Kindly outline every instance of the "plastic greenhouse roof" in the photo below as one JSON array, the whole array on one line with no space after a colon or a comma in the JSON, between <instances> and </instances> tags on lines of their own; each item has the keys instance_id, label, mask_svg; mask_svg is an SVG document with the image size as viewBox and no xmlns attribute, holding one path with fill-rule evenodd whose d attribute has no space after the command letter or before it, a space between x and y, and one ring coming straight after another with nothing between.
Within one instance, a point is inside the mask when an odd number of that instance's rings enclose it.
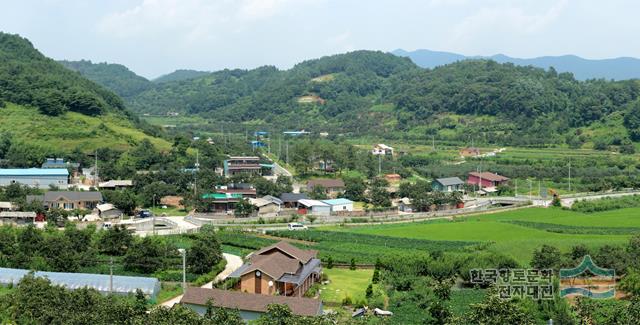
<instances>
[{"instance_id":1,"label":"plastic greenhouse roof","mask_svg":"<svg viewBox=\"0 0 640 325\"><path fill-rule=\"evenodd\" d=\"M109 293L110 275L81 273L73 273L51 272L38 271L34 272L35 276L48 278L53 285L60 285L72 290L86 287L95 289L100 292L105 293ZM113 294L122 294L135 293L138 288L146 295L154 298L160 290L160 283L157 278L126 276L117 276L113 275ZM31 271L23 269L0 268L0 285L7 285L11 283L14 285L18 284L21 279Z\"/></svg>"},{"instance_id":2,"label":"plastic greenhouse roof","mask_svg":"<svg viewBox=\"0 0 640 325\"><path fill-rule=\"evenodd\" d=\"M70 174L66 168L16 168L14 169L0 169L0 175L3 176L67 176Z\"/></svg>"}]
</instances>

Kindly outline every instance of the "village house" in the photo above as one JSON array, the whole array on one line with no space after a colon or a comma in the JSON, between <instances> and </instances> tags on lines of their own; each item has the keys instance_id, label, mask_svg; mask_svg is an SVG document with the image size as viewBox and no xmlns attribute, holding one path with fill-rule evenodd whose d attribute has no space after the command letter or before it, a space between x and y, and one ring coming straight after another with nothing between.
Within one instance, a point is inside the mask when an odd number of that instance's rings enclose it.
<instances>
[{"instance_id":1,"label":"village house","mask_svg":"<svg viewBox=\"0 0 640 325\"><path fill-rule=\"evenodd\" d=\"M104 182L100 182L98 186L100 189L111 190L116 190L128 188L133 186L133 181L131 180L109 180L111 181Z\"/></svg>"},{"instance_id":2,"label":"village house","mask_svg":"<svg viewBox=\"0 0 640 325\"><path fill-rule=\"evenodd\" d=\"M53 187L66 189L68 185L69 171L65 168L36 168L22 169L19 168L15 169L0 169L0 186L8 186L16 183L36 188L47 189Z\"/></svg>"},{"instance_id":3,"label":"village house","mask_svg":"<svg viewBox=\"0 0 640 325\"><path fill-rule=\"evenodd\" d=\"M402 178L401 175L395 173L393 174L387 174L384 176L386 180L390 183L396 183L400 182Z\"/></svg>"},{"instance_id":4,"label":"village house","mask_svg":"<svg viewBox=\"0 0 640 325\"><path fill-rule=\"evenodd\" d=\"M256 156L231 156L223 162L224 172L224 176L229 177L236 175L250 174L251 175L263 175L263 168L266 169L272 168L273 166L266 164L267 165L260 164L260 157Z\"/></svg>"},{"instance_id":5,"label":"village house","mask_svg":"<svg viewBox=\"0 0 640 325\"><path fill-rule=\"evenodd\" d=\"M476 157L480 155L481 153L479 148L473 147L468 147L460 150L460 156L465 157Z\"/></svg>"},{"instance_id":6,"label":"village house","mask_svg":"<svg viewBox=\"0 0 640 325\"><path fill-rule=\"evenodd\" d=\"M447 178L441 178L435 179L432 183L432 187L433 191L444 192L451 192L460 191L460 192L464 191L464 181L457 177L449 177Z\"/></svg>"},{"instance_id":7,"label":"village house","mask_svg":"<svg viewBox=\"0 0 640 325\"><path fill-rule=\"evenodd\" d=\"M394 151L395 150L391 147L384 144L375 144L371 152L374 155L393 155Z\"/></svg>"},{"instance_id":8,"label":"village house","mask_svg":"<svg viewBox=\"0 0 640 325\"><path fill-rule=\"evenodd\" d=\"M490 192L498 186L506 183L510 178L493 173L489 172L470 172L468 176L467 183L468 184L479 186L481 189Z\"/></svg>"},{"instance_id":9,"label":"village house","mask_svg":"<svg viewBox=\"0 0 640 325\"><path fill-rule=\"evenodd\" d=\"M298 214L306 214L320 216L329 216L331 213L331 206L321 201L308 199L302 199L298 201Z\"/></svg>"},{"instance_id":10,"label":"village house","mask_svg":"<svg viewBox=\"0 0 640 325\"><path fill-rule=\"evenodd\" d=\"M320 279L322 269L320 261L317 257L317 250L302 250L286 242L282 241L250 254L246 263L229 275L230 278L239 278L236 288L240 291L255 294L269 295L292 296L302 297L311 286Z\"/></svg>"},{"instance_id":11,"label":"village house","mask_svg":"<svg viewBox=\"0 0 640 325\"><path fill-rule=\"evenodd\" d=\"M280 210L281 205L281 201L274 197L266 196L262 198L249 198L248 201L256 208L258 215L271 214L277 214Z\"/></svg>"},{"instance_id":12,"label":"village house","mask_svg":"<svg viewBox=\"0 0 640 325\"><path fill-rule=\"evenodd\" d=\"M46 209L59 208L66 210L83 209L92 210L96 208L98 204L102 202L103 198L101 192L89 191L85 192L81 191L48 191L43 195L27 196L27 202L40 201Z\"/></svg>"},{"instance_id":13,"label":"village house","mask_svg":"<svg viewBox=\"0 0 640 325\"><path fill-rule=\"evenodd\" d=\"M180 302L183 306L187 307L201 315L204 315L207 309L207 303L211 301L214 307L238 310L241 318L246 322L254 321L267 312L267 307L272 304L285 305L290 309L292 314L299 316L319 316L323 314L323 305L320 299L255 294L230 290L210 289L194 287L188 287Z\"/></svg>"},{"instance_id":14,"label":"village house","mask_svg":"<svg viewBox=\"0 0 640 325\"><path fill-rule=\"evenodd\" d=\"M308 199L308 197L306 193L282 193L279 198L282 201L285 208L293 208L297 209L299 205L298 201L304 199Z\"/></svg>"},{"instance_id":15,"label":"village house","mask_svg":"<svg viewBox=\"0 0 640 325\"><path fill-rule=\"evenodd\" d=\"M324 189L325 193L330 197L334 197L338 194L344 192L345 188L344 180L340 179L313 179L308 181L307 186L307 192L312 192L315 187L318 186Z\"/></svg>"},{"instance_id":16,"label":"village house","mask_svg":"<svg viewBox=\"0 0 640 325\"><path fill-rule=\"evenodd\" d=\"M36 212L31 212L9 211L2 211L0 214L0 225L12 224L13 225L24 225L33 224L36 220Z\"/></svg>"},{"instance_id":17,"label":"village house","mask_svg":"<svg viewBox=\"0 0 640 325\"><path fill-rule=\"evenodd\" d=\"M353 201L347 199L341 198L337 198L339 199L322 200L321 203L322 202L330 206L331 212L332 213L350 212L353 211Z\"/></svg>"},{"instance_id":18,"label":"village house","mask_svg":"<svg viewBox=\"0 0 640 325\"><path fill-rule=\"evenodd\" d=\"M231 183L225 186L223 185L216 186L215 192L223 194L238 194L245 198L257 198L257 192L253 184L243 183Z\"/></svg>"},{"instance_id":19,"label":"village house","mask_svg":"<svg viewBox=\"0 0 640 325\"><path fill-rule=\"evenodd\" d=\"M46 158L45 162L40 166L43 168L54 168L77 169L79 168L79 164L66 161L62 158Z\"/></svg>"},{"instance_id":20,"label":"village house","mask_svg":"<svg viewBox=\"0 0 640 325\"><path fill-rule=\"evenodd\" d=\"M214 212L226 212L233 211L237 203L243 200L242 194L226 193L208 193L201 196L202 199L206 200L210 210Z\"/></svg>"},{"instance_id":21,"label":"village house","mask_svg":"<svg viewBox=\"0 0 640 325\"><path fill-rule=\"evenodd\" d=\"M1 202L0 203L0 212L5 211L12 211L16 208L15 207L12 202L9 202L3 201Z\"/></svg>"},{"instance_id":22,"label":"village house","mask_svg":"<svg viewBox=\"0 0 640 325\"><path fill-rule=\"evenodd\" d=\"M414 208L412 204L412 200L411 199L407 197L402 197L404 198L399 199L397 203L398 209L399 211L404 212L413 212Z\"/></svg>"}]
</instances>

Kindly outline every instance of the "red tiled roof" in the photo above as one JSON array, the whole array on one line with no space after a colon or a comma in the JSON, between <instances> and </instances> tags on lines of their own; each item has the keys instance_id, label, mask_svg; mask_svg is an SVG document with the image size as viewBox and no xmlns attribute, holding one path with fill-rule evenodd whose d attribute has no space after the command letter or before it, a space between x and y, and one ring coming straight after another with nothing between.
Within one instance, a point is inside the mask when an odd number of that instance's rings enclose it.
<instances>
[{"instance_id":1,"label":"red tiled roof","mask_svg":"<svg viewBox=\"0 0 640 325\"><path fill-rule=\"evenodd\" d=\"M316 186L321 186L327 188L345 187L344 181L341 179L313 179L308 181L307 187L312 188Z\"/></svg>"},{"instance_id":2,"label":"red tiled roof","mask_svg":"<svg viewBox=\"0 0 640 325\"><path fill-rule=\"evenodd\" d=\"M272 250L276 249L300 261L301 263L305 264L311 259L317 256L317 250L303 250L292 245L285 241L281 241L265 248L263 248L252 255L262 255L267 253Z\"/></svg>"},{"instance_id":3,"label":"red tiled roof","mask_svg":"<svg viewBox=\"0 0 640 325\"><path fill-rule=\"evenodd\" d=\"M509 180L509 178L494 173L488 172L479 172L481 173L475 172L470 172L469 175L471 176L475 176L481 178L485 180L493 181L497 182L501 182Z\"/></svg>"},{"instance_id":4,"label":"red tiled roof","mask_svg":"<svg viewBox=\"0 0 640 325\"><path fill-rule=\"evenodd\" d=\"M217 307L257 312L267 312L267 305L276 304L287 305L291 310L293 314L303 316L314 316L321 315L322 311L322 302L318 299L266 295L245 293L237 291L222 290L218 289L194 288L188 288L181 300L181 304L188 304L205 306L209 300L212 300L213 305Z\"/></svg>"}]
</instances>

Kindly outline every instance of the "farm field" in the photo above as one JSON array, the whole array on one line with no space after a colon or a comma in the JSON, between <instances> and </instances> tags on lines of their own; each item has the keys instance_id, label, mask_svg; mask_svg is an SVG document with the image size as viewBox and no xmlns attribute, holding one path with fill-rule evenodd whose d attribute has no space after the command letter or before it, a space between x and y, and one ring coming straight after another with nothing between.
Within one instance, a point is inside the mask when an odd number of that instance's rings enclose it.
<instances>
[{"instance_id":1,"label":"farm field","mask_svg":"<svg viewBox=\"0 0 640 325\"><path fill-rule=\"evenodd\" d=\"M348 296L355 302L365 299L365 291L372 278L373 273L373 269L359 269L355 270L334 268L330 269L324 268L323 272L329 277L330 283L321 287L321 297L323 301L333 303L341 303L344 298Z\"/></svg>"},{"instance_id":2,"label":"farm field","mask_svg":"<svg viewBox=\"0 0 640 325\"><path fill-rule=\"evenodd\" d=\"M584 244L591 247L597 247L607 244L622 244L628 240L631 234L580 234L551 232L538 228L510 223L512 221L526 221L532 223L554 224L578 227L591 227L614 228L619 227L640 228L640 208L624 209L590 214L586 214L557 209L529 208L519 210L480 216L474 216L453 221L443 220L428 222L390 225L366 226L348 229L343 231L361 234L379 235L417 239L451 241L494 242L488 249L510 255L524 265L530 262L533 250L544 244L553 245L565 251L578 244Z\"/></svg>"}]
</instances>

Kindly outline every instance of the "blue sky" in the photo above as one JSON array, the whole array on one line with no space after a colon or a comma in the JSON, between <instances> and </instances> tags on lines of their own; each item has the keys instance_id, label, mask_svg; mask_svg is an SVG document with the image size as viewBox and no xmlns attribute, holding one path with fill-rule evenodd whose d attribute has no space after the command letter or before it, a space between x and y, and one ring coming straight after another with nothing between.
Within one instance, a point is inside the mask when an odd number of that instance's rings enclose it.
<instances>
[{"instance_id":1,"label":"blue sky","mask_svg":"<svg viewBox=\"0 0 640 325\"><path fill-rule=\"evenodd\" d=\"M640 0L597 0L402 0L388 1L368 0L146 0L0 0L0 30L28 37L44 54L57 59L89 59L95 62L122 63L140 75L151 78L182 68L213 70L228 68L251 68L266 64L286 68L302 60L359 49L371 49L389 51L399 48L410 50L421 48L455 52L467 55L490 55L500 53L518 57L573 54L589 58L604 58L625 56L640 57L640 20L636 17L640 9Z\"/></svg>"}]
</instances>

